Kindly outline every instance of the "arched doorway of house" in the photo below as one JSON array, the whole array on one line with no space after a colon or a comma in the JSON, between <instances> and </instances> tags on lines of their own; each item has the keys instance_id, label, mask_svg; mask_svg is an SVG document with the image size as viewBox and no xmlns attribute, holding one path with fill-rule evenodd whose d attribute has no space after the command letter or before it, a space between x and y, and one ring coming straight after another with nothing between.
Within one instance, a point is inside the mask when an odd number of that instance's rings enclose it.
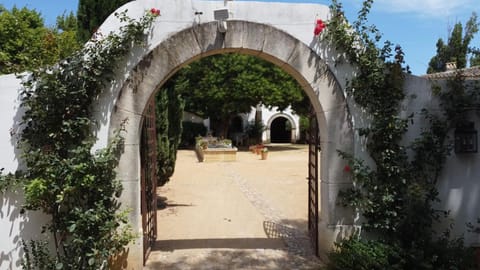
<instances>
[{"instance_id":1,"label":"arched doorway of house","mask_svg":"<svg viewBox=\"0 0 480 270\"><path fill-rule=\"evenodd\" d=\"M346 214L338 206L336 198L339 190L351 182L342 174L344 163L336 154L337 148L348 152L353 149L353 132L350 125L350 117L341 87L332 71L320 55L309 47L310 41L302 37L297 37L274 26L249 20L238 19L234 21L227 21L228 31L219 34L216 21L184 26L163 32L159 29L151 38L151 49L139 55L139 51L132 55L133 68L128 71L129 80L120 85L113 95L109 91L99 102L106 104L100 108L110 111L101 114L99 123L104 123L105 115L111 115L105 125L110 131L100 130L99 136L110 134L122 127L128 131L125 138L125 147L116 173L125 188L121 198L123 206L132 210L129 216L130 223L135 230L143 233L140 209L140 153L139 149L143 117L146 113L147 105L161 85L181 67L202 57L218 53L235 52L253 54L279 66L293 76L305 91L312 104L314 118L320 129L321 140L316 142L322 147L320 176L315 165L304 164L316 170L317 178L310 181L318 185L318 189L314 190L315 195L321 189L322 196L314 195L319 205L320 211L313 210L318 219L311 222L316 226L312 229L319 238L316 242L319 246L320 254L328 252L337 238L339 231L344 231L345 226L352 224ZM129 247L128 263L135 269L140 269L143 262L143 243L137 243ZM126 5L130 10L137 10L139 15L144 13L144 6L135 7L139 1L133 1ZM162 9L162 15L168 13ZM171 7L164 6L166 11ZM301 9L307 13L309 9ZM204 14L209 7L205 7ZM280 39L282 46L278 46ZM102 137L103 142L108 139Z\"/></svg>"},{"instance_id":2,"label":"arched doorway of house","mask_svg":"<svg viewBox=\"0 0 480 270\"><path fill-rule=\"evenodd\" d=\"M271 143L288 143L292 142L292 124L288 118L284 117L280 116L280 117L275 118L272 122L270 126L270 137Z\"/></svg>"}]
</instances>

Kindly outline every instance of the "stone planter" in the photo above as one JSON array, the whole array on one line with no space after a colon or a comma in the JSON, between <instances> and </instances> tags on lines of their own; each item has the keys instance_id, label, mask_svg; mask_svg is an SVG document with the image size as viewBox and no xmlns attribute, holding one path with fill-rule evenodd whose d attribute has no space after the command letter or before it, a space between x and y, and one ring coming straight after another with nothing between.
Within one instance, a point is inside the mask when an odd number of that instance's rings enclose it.
<instances>
[{"instance_id":1,"label":"stone planter","mask_svg":"<svg viewBox=\"0 0 480 270\"><path fill-rule=\"evenodd\" d=\"M219 162L236 161L236 158L237 148L233 147L235 148L208 148L202 151L203 153L203 162Z\"/></svg>"}]
</instances>

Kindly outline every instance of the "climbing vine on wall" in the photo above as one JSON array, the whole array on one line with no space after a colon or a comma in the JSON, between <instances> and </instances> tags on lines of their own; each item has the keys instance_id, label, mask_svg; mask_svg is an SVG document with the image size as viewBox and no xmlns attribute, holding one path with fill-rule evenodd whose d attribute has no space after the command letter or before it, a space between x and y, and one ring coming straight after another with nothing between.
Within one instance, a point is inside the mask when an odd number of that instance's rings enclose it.
<instances>
[{"instance_id":1,"label":"climbing vine on wall","mask_svg":"<svg viewBox=\"0 0 480 270\"><path fill-rule=\"evenodd\" d=\"M354 186L340 193L343 204L359 211L365 219L363 226L367 231L379 238L378 245L372 248L372 242L359 245L351 244L359 239L350 239L338 245L339 249L332 257L336 260L344 260L345 256L335 256L339 252L358 252L358 249L368 247L373 252L379 248L384 252L388 253L386 262L390 269L443 269L448 266L455 265L463 269L470 267L471 262L460 240L451 241L448 237L438 237L433 231L433 225L448 213L436 210L433 205L439 200L436 186L439 175L450 149L448 132L458 119L462 119L464 111L455 109L465 101L465 94L463 82L452 80L449 89L440 93L442 114L433 114L424 109L423 114L430 125L422 131L421 136L408 146L400 143L413 119L413 115L406 118L399 117L401 102L405 99L404 82L408 67L404 66L403 52L400 46L395 46L387 40L381 48L377 47L382 37L378 29L372 25L367 25L367 18L374 0L365 0L356 22L349 24L345 18L341 3L333 0L331 7L332 14L323 37L334 45L356 69L354 78L348 82L346 92L363 110L369 117L371 123L358 130L359 135L366 138L368 150L373 162L368 164L362 160L353 158L349 153L339 152L339 154L350 162ZM369 254L364 250L352 257L359 260ZM350 264L356 267L361 262L357 261ZM344 269L332 266L331 269ZM388 249L383 248L386 242Z\"/></svg>"},{"instance_id":2,"label":"climbing vine on wall","mask_svg":"<svg viewBox=\"0 0 480 270\"><path fill-rule=\"evenodd\" d=\"M25 254L23 264L24 269L106 269L110 259L121 251L134 237L127 223L127 212L119 210L121 206L117 200L122 190L120 182L115 178L115 170L122 147L121 129L117 132L107 147L92 154L92 148L96 138L94 131L96 124L92 118L93 109L92 104L105 89L112 84L117 65L135 45L140 45L145 38L145 31L150 28L157 14L149 11L138 21L128 18L124 12L117 15L122 24L118 32L102 37L98 34L94 37L78 52L54 66L35 71L23 77L23 90L21 94L21 105L25 111L21 124L22 130L18 133L19 147L23 153L22 158L27 168L15 177L11 175L2 177L3 187L16 183L23 189L25 196L24 210L39 210L50 216L50 221L42 228L46 238L55 247L52 254L42 240L36 241L24 242Z\"/></svg>"}]
</instances>

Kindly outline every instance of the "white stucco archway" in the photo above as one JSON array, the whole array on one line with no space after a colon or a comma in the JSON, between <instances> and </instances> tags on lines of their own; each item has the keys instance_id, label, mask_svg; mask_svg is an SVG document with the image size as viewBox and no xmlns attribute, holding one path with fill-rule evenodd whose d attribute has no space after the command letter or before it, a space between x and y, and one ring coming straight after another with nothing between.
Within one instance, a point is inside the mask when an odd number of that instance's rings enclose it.
<instances>
[{"instance_id":1,"label":"white stucco archway","mask_svg":"<svg viewBox=\"0 0 480 270\"><path fill-rule=\"evenodd\" d=\"M339 72L330 68L325 59L325 52L317 48L316 44L306 40L316 40L312 33L307 36L306 31L310 32L314 27L301 26L297 34L291 28L294 23L285 26L268 24L265 20L271 14L275 20L295 20L299 15L308 16L313 20L317 16L327 16L328 8L320 5L304 4L277 4L242 2L231 3L182 0L173 1L133 1L119 9L127 9L131 17L140 16L151 7L161 8L162 14L147 42L147 46L133 51L131 56L117 76L119 82L112 87L111 92L106 93L99 100L97 117L101 125L98 132L99 146L105 143L114 130L119 129L125 119L129 119L126 124L125 149L121 157L117 172L124 186L124 190L121 200L124 207L131 209L130 221L134 229L141 234L142 222L140 212L140 144L142 116L148 103L162 84L184 65L209 55L232 52L254 55L277 65L293 76L304 90L313 105L320 129L321 144L320 205L319 243L321 255L329 251L337 237L353 224L350 215L337 205L338 191L342 188L351 185L351 181L343 171L344 161L337 155L337 149L350 152L354 151L354 137L352 129L351 118L341 84L335 75ZM218 28L218 23L210 16L200 23L193 11L211 14L215 8L228 8L235 18L226 22L227 31L223 33ZM142 264L142 241L130 246L128 262L129 268L140 269ZM100 31L116 30L119 23L116 18L110 17ZM160 29L164 24L167 29ZM175 19L174 23L167 19Z\"/></svg>"}]
</instances>

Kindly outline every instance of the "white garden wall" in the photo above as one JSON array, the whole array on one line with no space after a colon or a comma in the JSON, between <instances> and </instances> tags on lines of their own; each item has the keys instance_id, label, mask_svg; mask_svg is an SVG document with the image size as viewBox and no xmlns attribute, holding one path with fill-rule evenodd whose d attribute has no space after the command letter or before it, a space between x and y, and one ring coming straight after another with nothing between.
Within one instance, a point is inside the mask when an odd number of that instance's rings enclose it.
<instances>
[{"instance_id":1,"label":"white garden wall","mask_svg":"<svg viewBox=\"0 0 480 270\"><path fill-rule=\"evenodd\" d=\"M22 240L35 239L42 229L41 226L46 223L46 216L36 212L28 212L25 214L21 214L22 206L24 202L22 190L15 189L2 194L1 192L0 207L0 269L21 269L19 258L22 251ZM21 168L20 153L16 146L17 134L22 115L22 110L20 106L19 94L21 90L20 80L14 74L8 75L0 76L0 167L4 169L3 173L13 173Z\"/></svg>"}]
</instances>

